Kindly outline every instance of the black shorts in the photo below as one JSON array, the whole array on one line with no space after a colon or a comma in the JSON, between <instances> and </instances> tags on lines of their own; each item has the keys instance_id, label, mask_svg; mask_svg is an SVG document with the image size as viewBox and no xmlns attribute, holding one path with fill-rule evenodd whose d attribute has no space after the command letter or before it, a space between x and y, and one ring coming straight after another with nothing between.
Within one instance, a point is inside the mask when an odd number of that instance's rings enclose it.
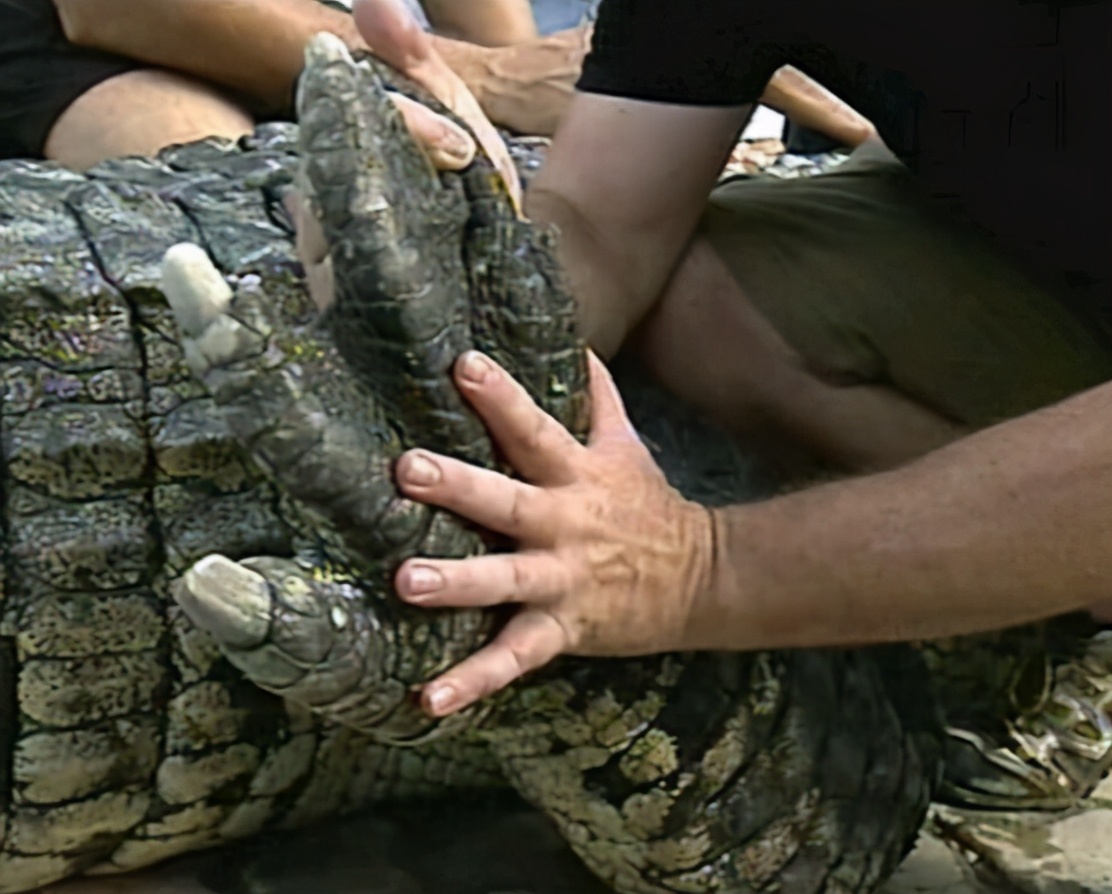
<instances>
[{"instance_id":1,"label":"black shorts","mask_svg":"<svg viewBox=\"0 0 1112 894\"><path fill-rule=\"evenodd\" d=\"M54 124L71 103L100 82L143 66L139 63L123 57L75 46L66 40L52 0L0 0L0 158L27 157L42 158L45 143Z\"/></svg>"}]
</instances>

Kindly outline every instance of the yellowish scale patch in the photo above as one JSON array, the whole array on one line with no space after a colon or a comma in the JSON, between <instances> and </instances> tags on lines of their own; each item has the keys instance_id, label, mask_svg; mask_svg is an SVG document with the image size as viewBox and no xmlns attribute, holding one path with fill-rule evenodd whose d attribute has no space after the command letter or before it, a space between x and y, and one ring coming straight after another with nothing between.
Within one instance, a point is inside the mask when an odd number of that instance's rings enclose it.
<instances>
[{"instance_id":1,"label":"yellowish scale patch","mask_svg":"<svg viewBox=\"0 0 1112 894\"><path fill-rule=\"evenodd\" d=\"M707 751L701 762L703 785L710 789L718 789L735 773L745 759L747 743L747 730L748 724L735 717L726 722L724 731Z\"/></svg>"},{"instance_id":2,"label":"yellowish scale patch","mask_svg":"<svg viewBox=\"0 0 1112 894\"><path fill-rule=\"evenodd\" d=\"M651 730L635 742L621 760L619 765L624 775L633 782L641 784L653 782L677 770L679 764L675 738L660 730Z\"/></svg>"},{"instance_id":3,"label":"yellowish scale patch","mask_svg":"<svg viewBox=\"0 0 1112 894\"><path fill-rule=\"evenodd\" d=\"M684 836L662 839L651 843L648 848L648 859L651 864L665 871L675 871L688 869L704 861L712 846L711 836L701 824L693 824L687 828Z\"/></svg>"},{"instance_id":4,"label":"yellowish scale patch","mask_svg":"<svg viewBox=\"0 0 1112 894\"><path fill-rule=\"evenodd\" d=\"M813 789L801 795L793 809L792 814L772 822L754 843L742 851L737 862L746 879L756 888L762 887L774 879L787 862L794 856L801 846L819 799L818 791Z\"/></svg>"},{"instance_id":5,"label":"yellowish scale patch","mask_svg":"<svg viewBox=\"0 0 1112 894\"><path fill-rule=\"evenodd\" d=\"M624 801L621 809L624 820L630 832L636 837L646 839L660 835L669 812L674 804L674 798L669 794L659 789L654 789L647 792L634 794Z\"/></svg>"}]
</instances>

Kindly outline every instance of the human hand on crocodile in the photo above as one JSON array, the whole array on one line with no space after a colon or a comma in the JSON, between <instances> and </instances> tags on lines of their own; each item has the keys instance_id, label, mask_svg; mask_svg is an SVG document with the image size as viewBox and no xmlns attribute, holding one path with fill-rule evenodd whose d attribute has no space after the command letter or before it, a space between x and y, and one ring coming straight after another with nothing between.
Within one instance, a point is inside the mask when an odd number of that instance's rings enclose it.
<instances>
[{"instance_id":1,"label":"human hand on crocodile","mask_svg":"<svg viewBox=\"0 0 1112 894\"><path fill-rule=\"evenodd\" d=\"M467 125L470 135L453 123L416 102L399 96L394 97L410 131L427 152L435 165L442 169L461 169L474 158L476 140L502 176L516 204L520 206L520 183L507 148L467 85L442 56L433 40L398 0L354 0L352 14L359 33L375 55L430 92L433 96Z\"/></svg>"},{"instance_id":2,"label":"human hand on crocodile","mask_svg":"<svg viewBox=\"0 0 1112 894\"><path fill-rule=\"evenodd\" d=\"M524 480L517 480L461 461L419 450L407 451L396 464L399 487L411 499L444 507L514 542L518 551L459 560L410 559L399 568L394 581L398 594L409 603L425 607L487 607L514 603L519 607L492 642L424 687L423 705L434 716L448 715L498 690L563 653L592 656L627 656L682 649L691 606L710 581L713 555L711 514L670 487L628 420L616 388L600 359L590 356L592 413L589 443L581 445L562 425L541 410L505 371L478 352L468 352L457 362L453 374L459 389L485 423L494 441Z\"/></svg>"},{"instance_id":3,"label":"human hand on crocodile","mask_svg":"<svg viewBox=\"0 0 1112 894\"><path fill-rule=\"evenodd\" d=\"M467 124L471 133L417 101L393 92L391 97L406 123L407 129L439 170L459 170L470 164L476 153L476 139L502 176L516 207L520 207L521 187L517 172L503 140L487 119L468 88L439 53L430 36L397 0L354 0L353 17L362 37L378 56L428 91ZM333 285L329 248L316 215L300 193L290 193L285 204L295 225L298 255L303 264L310 293L319 306L324 307L332 303Z\"/></svg>"}]
</instances>

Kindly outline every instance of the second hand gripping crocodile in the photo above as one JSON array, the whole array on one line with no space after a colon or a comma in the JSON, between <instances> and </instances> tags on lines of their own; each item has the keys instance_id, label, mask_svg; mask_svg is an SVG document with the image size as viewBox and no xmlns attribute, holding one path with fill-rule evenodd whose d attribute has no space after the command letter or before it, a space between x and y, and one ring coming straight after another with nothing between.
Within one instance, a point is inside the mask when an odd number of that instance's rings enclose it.
<instances>
[{"instance_id":1,"label":"second hand gripping crocodile","mask_svg":"<svg viewBox=\"0 0 1112 894\"><path fill-rule=\"evenodd\" d=\"M586 419L586 363L550 235L518 219L490 163L481 157L462 174L436 174L409 138L384 88L385 69L322 35L311 43L300 88L300 125L266 125L236 148L208 142L167 150L158 160L118 159L81 175L29 160L0 165L0 347L3 559L0 598L0 893L22 892L71 875L132 870L178 854L392 800L509 784L551 818L588 867L619 892L871 892L912 846L955 739L945 735L924 653L912 649L677 655L631 660L565 660L449 722L429 720L415 704L414 688L481 646L498 621L490 612L427 612L406 607L392 594L391 573L409 555L466 556L488 547L453 516L398 497L390 465L416 444L492 467L497 462L484 430L451 386L448 369L460 352L477 347L503 363L555 417L582 435ZM630 380L622 390L674 484L693 497L721 502L751 496L744 456L642 384ZM1068 799L1079 787L966 734L965 790L976 803ZM322 313L308 300L280 199L297 176L314 198L331 248L337 300ZM1077 698L1099 695L1083 680Z\"/></svg>"}]
</instances>

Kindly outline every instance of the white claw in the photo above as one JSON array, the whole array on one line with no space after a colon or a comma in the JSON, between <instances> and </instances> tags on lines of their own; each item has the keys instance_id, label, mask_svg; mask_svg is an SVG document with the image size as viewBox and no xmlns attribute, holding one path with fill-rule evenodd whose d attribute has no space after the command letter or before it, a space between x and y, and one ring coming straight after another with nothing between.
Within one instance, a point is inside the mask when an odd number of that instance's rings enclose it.
<instances>
[{"instance_id":1,"label":"white claw","mask_svg":"<svg viewBox=\"0 0 1112 894\"><path fill-rule=\"evenodd\" d=\"M169 248L164 254L161 275L162 290L167 299L184 334L188 336L199 336L211 322L227 311L232 301L232 289L214 265L206 252L198 245L191 243L179 243Z\"/></svg>"},{"instance_id":2,"label":"white claw","mask_svg":"<svg viewBox=\"0 0 1112 894\"><path fill-rule=\"evenodd\" d=\"M271 602L268 584L263 576L221 555L213 554L198 561L185 573L174 588L174 598L194 624L210 633L223 644L236 648L258 647L265 639L270 627L269 617Z\"/></svg>"},{"instance_id":3,"label":"white claw","mask_svg":"<svg viewBox=\"0 0 1112 894\"><path fill-rule=\"evenodd\" d=\"M324 62L335 62L342 61L353 62L353 58L347 46L341 38L329 32L319 32L312 36L305 48L305 58L307 64L314 59L318 59Z\"/></svg>"},{"instance_id":4,"label":"white claw","mask_svg":"<svg viewBox=\"0 0 1112 894\"><path fill-rule=\"evenodd\" d=\"M259 341L257 334L253 332L233 318L225 315L212 320L198 338L182 338L183 357L193 374L202 379L213 369L225 366L251 352L258 349Z\"/></svg>"}]
</instances>

